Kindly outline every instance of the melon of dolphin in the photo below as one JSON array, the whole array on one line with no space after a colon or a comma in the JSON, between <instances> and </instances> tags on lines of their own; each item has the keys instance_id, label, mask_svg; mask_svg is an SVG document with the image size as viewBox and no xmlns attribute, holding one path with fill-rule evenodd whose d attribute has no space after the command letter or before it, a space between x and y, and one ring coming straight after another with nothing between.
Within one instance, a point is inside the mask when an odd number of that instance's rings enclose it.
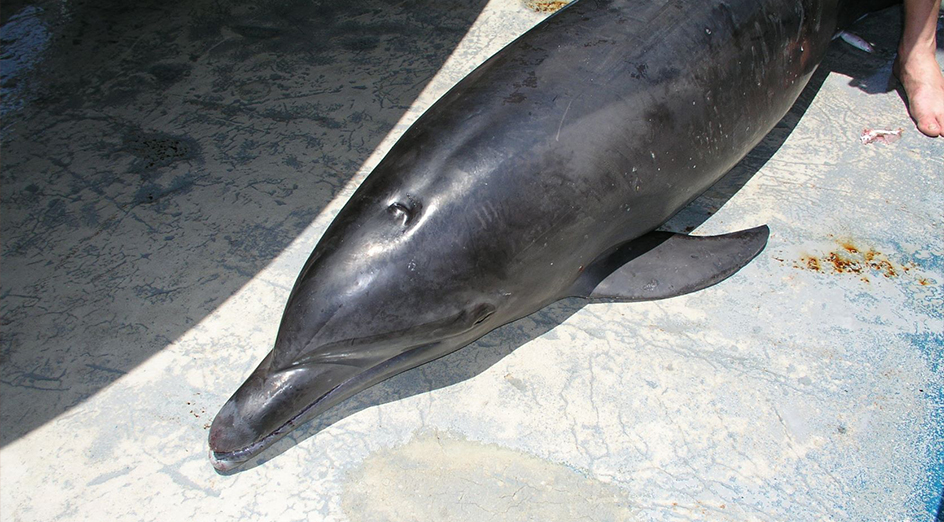
<instances>
[{"instance_id":1,"label":"melon of dolphin","mask_svg":"<svg viewBox=\"0 0 944 522\"><path fill-rule=\"evenodd\" d=\"M222 408L210 429L211 462L221 472L238 466L289 431L355 393L389 377L457 350L496 328L566 297L631 301L666 298L697 290L721 281L753 259L767 243L767 226L715 237L696 237L652 231L718 180L756 144L790 108L824 54L845 13L839 0L580 0L552 16L504 48L451 89L408 130L353 195L324 234L302 270L288 300L274 348Z\"/></svg>"}]
</instances>

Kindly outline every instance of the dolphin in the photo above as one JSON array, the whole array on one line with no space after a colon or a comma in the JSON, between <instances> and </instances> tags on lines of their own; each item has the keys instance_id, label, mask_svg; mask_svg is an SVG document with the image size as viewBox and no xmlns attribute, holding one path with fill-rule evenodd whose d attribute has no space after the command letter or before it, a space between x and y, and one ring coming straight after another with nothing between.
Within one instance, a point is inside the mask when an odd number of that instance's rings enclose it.
<instances>
[{"instance_id":1,"label":"dolphin","mask_svg":"<svg viewBox=\"0 0 944 522\"><path fill-rule=\"evenodd\" d=\"M579 0L553 15L502 49L453 87L411 126L351 197L326 231L304 266L289 296L274 347L216 415L209 433L210 462L221 473L237 467L298 426L350 396L385 379L464 347L492 330L565 297L627 302L667 298L706 288L733 274L765 248L769 230L764 226L707 238L657 231L659 226L717 181L763 138L790 108L823 57L836 30L856 17L863 2L826 0Z\"/></svg>"}]
</instances>

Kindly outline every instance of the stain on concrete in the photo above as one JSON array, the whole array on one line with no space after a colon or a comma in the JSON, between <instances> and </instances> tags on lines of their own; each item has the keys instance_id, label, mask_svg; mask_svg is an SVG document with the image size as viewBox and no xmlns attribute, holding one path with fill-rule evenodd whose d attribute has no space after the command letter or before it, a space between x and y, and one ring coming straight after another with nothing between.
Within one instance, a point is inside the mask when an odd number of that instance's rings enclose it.
<instances>
[{"instance_id":1,"label":"stain on concrete","mask_svg":"<svg viewBox=\"0 0 944 522\"><path fill-rule=\"evenodd\" d=\"M522 392L527 391L527 385L520 379L516 377L509 373L504 376L505 380L512 386L518 390Z\"/></svg>"},{"instance_id":2,"label":"stain on concrete","mask_svg":"<svg viewBox=\"0 0 944 522\"><path fill-rule=\"evenodd\" d=\"M200 152L200 146L191 138L183 136L174 136L162 133L145 133L133 132L124 137L123 150L133 155L138 159L131 169L138 171L146 172L155 169L168 166L179 161L198 159Z\"/></svg>"},{"instance_id":3,"label":"stain on concrete","mask_svg":"<svg viewBox=\"0 0 944 522\"><path fill-rule=\"evenodd\" d=\"M453 521L528 520L556 521L591 520L634 520L639 511L620 487L588 477L579 471L529 454L495 445L466 440L440 432L418 435L405 445L373 453L347 475L341 501L345 513L352 522L410 521L447 520Z\"/></svg>"},{"instance_id":4,"label":"stain on concrete","mask_svg":"<svg viewBox=\"0 0 944 522\"><path fill-rule=\"evenodd\" d=\"M826 274L847 275L857 276L861 281L867 283L878 277L889 279L911 276L920 286L930 286L934 281L917 274L918 265L912 261L902 263L893 260L877 249L849 239L835 239L835 244L810 253L804 253L797 259L789 262L793 268ZM788 260L778 257L773 258L782 264L787 264Z\"/></svg>"}]
</instances>

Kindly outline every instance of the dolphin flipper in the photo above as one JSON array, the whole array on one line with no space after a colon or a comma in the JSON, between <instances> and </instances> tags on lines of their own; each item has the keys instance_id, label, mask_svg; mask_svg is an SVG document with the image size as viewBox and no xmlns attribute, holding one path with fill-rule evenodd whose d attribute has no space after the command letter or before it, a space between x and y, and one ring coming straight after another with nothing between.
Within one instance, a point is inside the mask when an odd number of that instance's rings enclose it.
<instances>
[{"instance_id":1,"label":"dolphin flipper","mask_svg":"<svg viewBox=\"0 0 944 522\"><path fill-rule=\"evenodd\" d=\"M588 266L570 289L568 296L627 302L663 299L693 292L720 282L743 267L762 251L767 242L770 228L763 226L717 236L695 236L659 231L651 232L619 247Z\"/></svg>"}]
</instances>

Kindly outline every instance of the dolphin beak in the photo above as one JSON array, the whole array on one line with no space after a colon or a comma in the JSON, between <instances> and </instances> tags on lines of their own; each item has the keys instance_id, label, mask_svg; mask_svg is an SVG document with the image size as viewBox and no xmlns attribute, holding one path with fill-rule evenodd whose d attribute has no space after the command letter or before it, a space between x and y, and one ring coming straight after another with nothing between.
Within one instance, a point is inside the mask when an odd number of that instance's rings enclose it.
<instances>
[{"instance_id":1,"label":"dolphin beak","mask_svg":"<svg viewBox=\"0 0 944 522\"><path fill-rule=\"evenodd\" d=\"M224 405L213 421L209 433L210 460L215 469L222 473L231 471L266 449L286 434L325 408L313 408L333 390L358 373L358 368L340 364L323 364L299 366L272 372L270 368L273 357L271 352Z\"/></svg>"},{"instance_id":2,"label":"dolphin beak","mask_svg":"<svg viewBox=\"0 0 944 522\"><path fill-rule=\"evenodd\" d=\"M493 306L479 306L474 313L464 312L395 332L322 344L310 353L297 357L288 366L276 364L279 343L224 405L211 424L209 436L210 462L221 473L232 471L273 444L284 435L352 395L396 374L442 356L474 340L481 332L475 329L475 318L490 316Z\"/></svg>"}]
</instances>

